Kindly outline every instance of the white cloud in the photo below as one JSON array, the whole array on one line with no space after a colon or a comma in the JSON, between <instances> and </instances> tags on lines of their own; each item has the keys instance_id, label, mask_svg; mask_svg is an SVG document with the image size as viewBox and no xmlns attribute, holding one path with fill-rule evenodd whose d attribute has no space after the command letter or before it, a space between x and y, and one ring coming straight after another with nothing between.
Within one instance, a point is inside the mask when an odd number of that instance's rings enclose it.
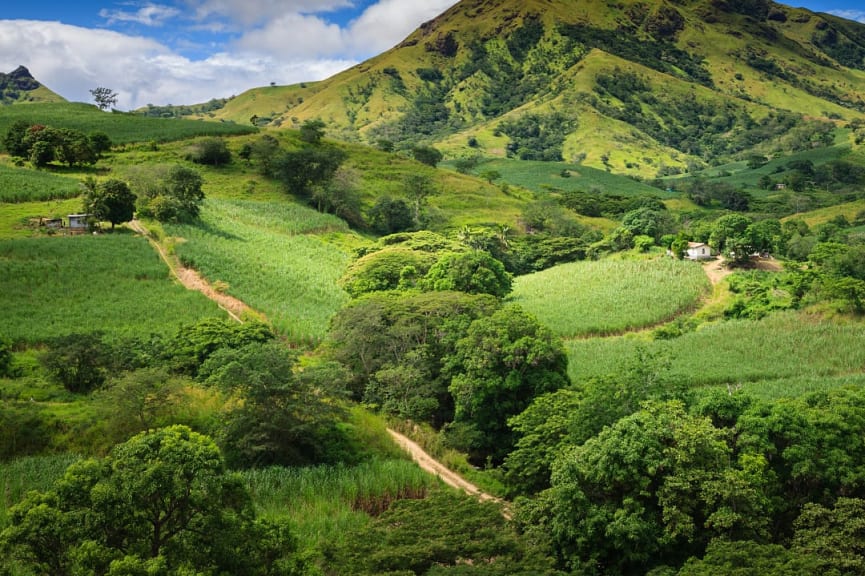
<instances>
[{"instance_id":1,"label":"white cloud","mask_svg":"<svg viewBox=\"0 0 865 576\"><path fill-rule=\"evenodd\" d=\"M148 26L160 26L166 21L176 17L180 14L180 10L172 7L148 3L134 12L130 12L119 10L113 10L103 9L99 11L99 16L106 19L109 26L117 22L132 22Z\"/></svg>"},{"instance_id":2,"label":"white cloud","mask_svg":"<svg viewBox=\"0 0 865 576\"><path fill-rule=\"evenodd\" d=\"M269 54L281 59L299 56L308 57L341 55L346 53L346 42L343 31L336 24L329 24L316 17L290 13L274 19L264 26L246 33L236 43L237 47L246 52Z\"/></svg>"},{"instance_id":3,"label":"white cloud","mask_svg":"<svg viewBox=\"0 0 865 576\"><path fill-rule=\"evenodd\" d=\"M830 10L829 13L843 18L860 22L865 23L865 11L861 10Z\"/></svg>"},{"instance_id":4,"label":"white cloud","mask_svg":"<svg viewBox=\"0 0 865 576\"><path fill-rule=\"evenodd\" d=\"M110 31L89 29L52 22L15 20L0 20L0 70L11 71L19 65L25 65L40 82L69 100L91 102L89 89L99 86L109 87L118 94L118 109L133 109L149 104L188 104L204 102L212 98L232 96L253 87L266 85L271 82L290 83L323 79L357 63L346 59L313 59L277 60L271 57L236 55L217 53L203 60L192 61L147 38L130 36Z\"/></svg>"},{"instance_id":5,"label":"white cloud","mask_svg":"<svg viewBox=\"0 0 865 576\"><path fill-rule=\"evenodd\" d=\"M400 42L423 22L435 17L454 4L456 0L428 0L424 2L413 0L382 0L368 8L345 28L330 24L320 17L287 12L244 34L237 42L237 46L246 51L269 54L276 58L287 55L322 56L348 56L354 59L366 58L391 48ZM315 3L300 1L289 3L297 9L303 4Z\"/></svg>"},{"instance_id":6,"label":"white cloud","mask_svg":"<svg viewBox=\"0 0 865 576\"><path fill-rule=\"evenodd\" d=\"M350 7L355 3L351 0L185 0L186 4L194 9L196 20L206 20L210 18L225 18L238 23L244 28L269 22L274 19L290 14L314 14L330 12L337 9Z\"/></svg>"},{"instance_id":7,"label":"white cloud","mask_svg":"<svg viewBox=\"0 0 865 576\"><path fill-rule=\"evenodd\" d=\"M349 33L352 50L358 53L369 55L377 54L396 45L412 32L422 23L437 16L455 4L456 0L427 0L423 2L412 0L382 0L367 9L350 27Z\"/></svg>"}]
</instances>

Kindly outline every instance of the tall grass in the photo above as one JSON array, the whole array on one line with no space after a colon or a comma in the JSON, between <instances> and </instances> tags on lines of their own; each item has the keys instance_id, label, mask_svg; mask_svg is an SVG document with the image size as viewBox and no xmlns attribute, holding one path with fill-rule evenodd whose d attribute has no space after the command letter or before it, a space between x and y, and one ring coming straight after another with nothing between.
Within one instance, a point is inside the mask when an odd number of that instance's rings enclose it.
<instances>
[{"instance_id":1,"label":"tall grass","mask_svg":"<svg viewBox=\"0 0 865 576\"><path fill-rule=\"evenodd\" d=\"M154 141L165 142L200 136L244 134L257 132L256 128L239 124L196 120L150 118L130 113L109 113L100 111L95 106L83 103L41 103L37 105L17 106L5 106L0 117L0 133L5 133L13 122L23 120L32 124L41 124L59 128L71 128L85 133L102 132L108 134L114 144L122 144Z\"/></svg>"},{"instance_id":2,"label":"tall grass","mask_svg":"<svg viewBox=\"0 0 865 576\"><path fill-rule=\"evenodd\" d=\"M569 263L529 275L516 278L511 299L533 314L556 334L565 337L611 334L645 327L668 320L685 311L694 307L709 287L708 279L698 264L666 258L648 260L607 260Z\"/></svg>"},{"instance_id":3,"label":"tall grass","mask_svg":"<svg viewBox=\"0 0 865 576\"><path fill-rule=\"evenodd\" d=\"M9 521L8 512L9 508L21 501L28 491L36 490L43 491L50 489L53 485L64 473L67 467L79 459L76 455L68 454L26 457L6 462L0 462L0 497L2 501L0 508L0 530L7 526Z\"/></svg>"},{"instance_id":4,"label":"tall grass","mask_svg":"<svg viewBox=\"0 0 865 576\"><path fill-rule=\"evenodd\" d=\"M37 343L53 336L100 330L113 335L146 335L173 331L180 324L223 313L200 293L188 291L170 278L168 269L143 238L118 233L101 236L50 237L0 240L0 301L3 312L2 331L16 342Z\"/></svg>"},{"instance_id":5,"label":"tall grass","mask_svg":"<svg viewBox=\"0 0 865 576\"><path fill-rule=\"evenodd\" d=\"M638 358L640 349L657 354L668 362L666 374L669 378L693 386L722 385L796 378L813 379L865 372L865 323L857 322L844 323L816 318L798 312L780 312L758 321L748 320L725 321L706 325L696 331L671 341L650 341L633 337L576 340L565 343L569 359L569 373L573 381L578 382L594 377L615 373Z\"/></svg>"},{"instance_id":6,"label":"tall grass","mask_svg":"<svg viewBox=\"0 0 865 576\"><path fill-rule=\"evenodd\" d=\"M356 466L323 466L304 468L271 467L244 471L242 477L252 496L259 513L266 517L288 519L305 548L319 548L321 543L337 541L349 528L359 526L368 521L369 514L379 514L395 499L423 497L436 480L408 460L373 460Z\"/></svg>"},{"instance_id":7,"label":"tall grass","mask_svg":"<svg viewBox=\"0 0 865 576\"><path fill-rule=\"evenodd\" d=\"M13 203L73 198L81 194L82 188L78 180L71 178L53 174L49 172L0 165L0 202Z\"/></svg>"},{"instance_id":8,"label":"tall grass","mask_svg":"<svg viewBox=\"0 0 865 576\"><path fill-rule=\"evenodd\" d=\"M165 225L166 234L182 238L174 248L181 261L197 269L211 282L221 281L228 284L227 292L265 314L279 331L296 341L316 340L324 335L330 318L347 300L348 296L336 284L348 260L348 255L341 249L322 240L327 232L348 233L348 228L342 220L296 204L288 203L217 200L208 200L205 204L200 222L194 225Z\"/></svg>"}]
</instances>

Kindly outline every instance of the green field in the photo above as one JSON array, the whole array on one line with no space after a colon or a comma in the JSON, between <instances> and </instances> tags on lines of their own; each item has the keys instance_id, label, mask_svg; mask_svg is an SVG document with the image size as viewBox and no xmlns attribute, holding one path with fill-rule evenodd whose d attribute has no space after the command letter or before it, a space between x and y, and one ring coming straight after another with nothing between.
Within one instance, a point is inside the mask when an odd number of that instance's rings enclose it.
<instances>
[{"instance_id":1,"label":"green field","mask_svg":"<svg viewBox=\"0 0 865 576\"><path fill-rule=\"evenodd\" d=\"M323 466L304 468L290 468L278 467L243 471L243 478L261 515L272 518L287 518L306 548L319 548L322 544L340 539L347 529L368 523L370 517L366 513L380 513L395 499L422 495L435 483L434 478L409 460L375 460L356 466Z\"/></svg>"},{"instance_id":2,"label":"green field","mask_svg":"<svg viewBox=\"0 0 865 576\"><path fill-rule=\"evenodd\" d=\"M53 174L49 172L32 170L24 168L11 167L0 164L0 202L7 203L16 203L34 201L45 201L59 199L66 199L80 195L82 191L80 182L76 179Z\"/></svg>"},{"instance_id":3,"label":"green field","mask_svg":"<svg viewBox=\"0 0 865 576\"><path fill-rule=\"evenodd\" d=\"M727 384L735 385L753 382L797 378L816 379L841 375L860 374L865 370L865 322L840 323L812 317L803 313L779 312L760 320L733 320L705 325L700 329L670 341L649 341L634 337L622 337L575 340L566 343L569 359L569 373L574 383L614 373L638 358L640 351L657 354L670 364L664 375L675 381L692 387Z\"/></svg>"},{"instance_id":4,"label":"green field","mask_svg":"<svg viewBox=\"0 0 865 576\"><path fill-rule=\"evenodd\" d=\"M693 308L709 288L708 280L699 264L666 258L658 258L650 260L606 260L569 263L536 273L516 278L510 299L534 315L556 334L565 337L612 334L646 327L669 320L681 313Z\"/></svg>"},{"instance_id":5,"label":"green field","mask_svg":"<svg viewBox=\"0 0 865 576\"><path fill-rule=\"evenodd\" d=\"M98 236L51 237L9 240L0 240L0 299L4 315L2 331L15 342L37 343L54 336L95 331L118 335L169 333L182 323L224 314L200 293L189 291L170 279L168 269L145 239L122 234Z\"/></svg>"},{"instance_id":6,"label":"green field","mask_svg":"<svg viewBox=\"0 0 865 576\"><path fill-rule=\"evenodd\" d=\"M348 261L348 256L343 250L324 241L329 233L339 234L348 233L348 227L342 220L299 205L285 202L258 202L231 200L207 200L204 206L200 223L193 225L166 225L166 234L183 239L177 242L176 251L182 262L197 269L211 282L221 281L228 284L227 292L265 315L279 331L295 340L319 339L324 335L330 318L349 298L336 284Z\"/></svg>"},{"instance_id":7,"label":"green field","mask_svg":"<svg viewBox=\"0 0 865 576\"><path fill-rule=\"evenodd\" d=\"M5 134L9 126L15 121L22 120L32 124L41 124L59 128L70 128L89 134L95 132L107 133L115 145L137 142L165 142L200 136L247 134L257 132L257 128L237 124L194 120L150 118L131 113L115 113L103 112L93 105L81 103L44 103L37 105L4 106L0 115L0 134Z\"/></svg>"},{"instance_id":8,"label":"green field","mask_svg":"<svg viewBox=\"0 0 865 576\"><path fill-rule=\"evenodd\" d=\"M575 190L588 192L593 191L624 196L656 196L662 198L674 197L674 195L624 176L612 174L605 171L578 164L507 159L495 159L486 161L479 165L475 172L479 174L493 170L500 173L502 181L537 192L554 190L569 191ZM567 178L562 174L567 173Z\"/></svg>"}]
</instances>

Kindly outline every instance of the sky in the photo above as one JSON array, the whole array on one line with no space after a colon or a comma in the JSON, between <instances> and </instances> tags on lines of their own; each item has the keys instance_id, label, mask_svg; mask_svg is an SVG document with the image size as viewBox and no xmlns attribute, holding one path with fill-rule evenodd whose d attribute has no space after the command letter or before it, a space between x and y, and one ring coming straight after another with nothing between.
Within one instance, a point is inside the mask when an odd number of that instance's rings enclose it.
<instances>
[{"instance_id":1,"label":"sky","mask_svg":"<svg viewBox=\"0 0 865 576\"><path fill-rule=\"evenodd\" d=\"M98 86L110 88L118 95L117 108L126 111L148 105L195 104L239 94L252 87L322 80L396 45L419 26L455 4L456 0L20 0L3 2L0 8L0 72L9 72L24 64L37 80L70 101L93 102L89 90ZM862 0L799 0L786 3L865 22Z\"/></svg>"}]
</instances>

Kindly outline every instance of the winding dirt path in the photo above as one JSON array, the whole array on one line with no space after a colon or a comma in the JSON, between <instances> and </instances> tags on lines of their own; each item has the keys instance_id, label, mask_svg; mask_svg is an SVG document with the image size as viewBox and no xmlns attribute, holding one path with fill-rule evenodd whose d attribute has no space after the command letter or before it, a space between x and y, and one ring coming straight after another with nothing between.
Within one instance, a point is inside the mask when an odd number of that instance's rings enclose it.
<instances>
[{"instance_id":1,"label":"winding dirt path","mask_svg":"<svg viewBox=\"0 0 865 576\"><path fill-rule=\"evenodd\" d=\"M252 312L257 316L264 318L261 313L254 311L242 301L234 297L215 290L196 270L183 266L176 257L169 256L163 246L153 238L146 227L139 220L132 220L127 224L137 233L145 237L156 250L168 266L172 273L185 288L203 293L206 297L214 301L234 319L239 322L243 322L242 316L247 313Z\"/></svg>"},{"instance_id":2,"label":"winding dirt path","mask_svg":"<svg viewBox=\"0 0 865 576\"><path fill-rule=\"evenodd\" d=\"M492 501L498 503L502 506L502 513L508 520L512 517L505 501L484 492L430 456L416 443L400 433L388 428L388 432L397 444L405 451L411 455L413 460L424 470L440 478L445 484L462 491L483 501Z\"/></svg>"},{"instance_id":3,"label":"winding dirt path","mask_svg":"<svg viewBox=\"0 0 865 576\"><path fill-rule=\"evenodd\" d=\"M242 322L241 317L244 313L252 312L263 318L264 316L251 308L240 300L229 295L216 291L196 270L183 266L176 257L169 256L163 246L153 238L146 227L139 220L132 220L128 224L134 231L147 239L170 269L172 273L185 288L201 292L207 297L214 301L238 322ZM504 518L511 519L511 514L506 502L484 492L430 456L416 443L400 433L388 428L387 430L396 444L411 456L421 469L441 479L445 484L485 501L493 501L500 504Z\"/></svg>"}]
</instances>

